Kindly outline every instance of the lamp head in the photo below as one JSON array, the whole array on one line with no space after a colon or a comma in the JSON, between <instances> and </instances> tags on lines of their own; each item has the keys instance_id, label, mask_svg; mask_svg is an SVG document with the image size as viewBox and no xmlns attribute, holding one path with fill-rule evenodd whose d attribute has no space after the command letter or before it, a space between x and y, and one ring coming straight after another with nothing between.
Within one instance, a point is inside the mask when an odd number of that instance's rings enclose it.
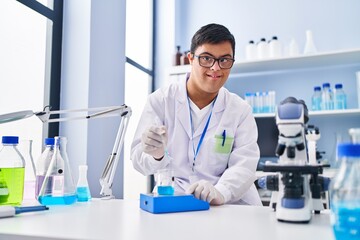
<instances>
[{"instance_id":1,"label":"lamp head","mask_svg":"<svg viewBox=\"0 0 360 240\"><path fill-rule=\"evenodd\" d=\"M34 112L30 110L25 110L27 111L21 111L4 114L0 115L0 124L1 124L5 123L19 120L30 117L34 115Z\"/></svg>"}]
</instances>

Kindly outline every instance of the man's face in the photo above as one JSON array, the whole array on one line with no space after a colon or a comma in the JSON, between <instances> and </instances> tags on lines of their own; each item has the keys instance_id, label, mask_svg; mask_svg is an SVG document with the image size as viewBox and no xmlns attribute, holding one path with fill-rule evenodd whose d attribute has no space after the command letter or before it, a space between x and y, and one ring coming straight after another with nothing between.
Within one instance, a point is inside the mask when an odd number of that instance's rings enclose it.
<instances>
[{"instance_id":1,"label":"man's face","mask_svg":"<svg viewBox=\"0 0 360 240\"><path fill-rule=\"evenodd\" d=\"M232 47L230 42L226 41L218 44L204 44L200 46L196 49L194 54L189 53L188 57L192 66L192 69L189 81L190 87L194 87L198 91L202 93L216 94L219 90L225 83L228 78L231 69L224 69L219 67L219 61L215 61L214 65L210 67L204 67L199 64L199 57L209 57L218 59L221 58L233 59L233 52Z\"/></svg>"}]
</instances>

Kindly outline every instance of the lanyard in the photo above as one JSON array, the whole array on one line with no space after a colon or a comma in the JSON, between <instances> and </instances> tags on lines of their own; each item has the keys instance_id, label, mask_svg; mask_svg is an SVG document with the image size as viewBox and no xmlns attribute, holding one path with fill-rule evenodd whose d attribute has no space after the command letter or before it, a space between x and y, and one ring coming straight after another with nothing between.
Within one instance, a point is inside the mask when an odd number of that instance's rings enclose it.
<instances>
[{"instance_id":1,"label":"lanyard","mask_svg":"<svg viewBox=\"0 0 360 240\"><path fill-rule=\"evenodd\" d=\"M204 138L207 131L208 126L212 115L213 106L214 106L216 99L216 97L212 104L211 108L210 113L205 126L201 135L199 142L197 146L196 151L195 150L194 139L193 135L194 133L192 117L190 103L189 97L188 96L189 109L190 117L190 121L192 137L192 144L194 156L192 167L192 171L194 171L195 161L198 154Z\"/></svg>"}]
</instances>

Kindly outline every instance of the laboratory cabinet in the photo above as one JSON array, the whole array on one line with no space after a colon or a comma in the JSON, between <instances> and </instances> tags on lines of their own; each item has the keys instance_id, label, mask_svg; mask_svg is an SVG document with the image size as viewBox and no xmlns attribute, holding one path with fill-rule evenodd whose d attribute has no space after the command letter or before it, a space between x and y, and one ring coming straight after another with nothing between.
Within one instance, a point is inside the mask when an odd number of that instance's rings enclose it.
<instances>
[{"instance_id":1,"label":"laboratory cabinet","mask_svg":"<svg viewBox=\"0 0 360 240\"><path fill-rule=\"evenodd\" d=\"M346 141L348 136L347 132L349 128L360 127L360 110L358 104L360 95L359 84L356 79L356 72L360 71L360 49L351 49L339 51L325 52L314 54L253 61L241 61L235 62L225 87L243 98L246 92L268 91L272 90L276 92L276 104L287 97L292 96L305 101L309 109L311 108L311 98L314 86L320 86L325 82L329 82L332 88L338 83L342 83L348 99L348 109L344 110L314 111L309 111L309 120L308 124L312 124L320 128L321 137L317 144L317 150L323 152L323 160L332 163L335 158L335 152L336 144L341 141ZM191 66L187 65L183 66L173 66L168 70L169 82L173 82L180 81L190 70ZM270 131L274 126L274 113L267 113L265 114L254 114L257 121L269 121L269 128L261 131ZM261 153L262 157L272 157L265 154ZM262 134L258 133L260 139Z\"/></svg>"}]
</instances>

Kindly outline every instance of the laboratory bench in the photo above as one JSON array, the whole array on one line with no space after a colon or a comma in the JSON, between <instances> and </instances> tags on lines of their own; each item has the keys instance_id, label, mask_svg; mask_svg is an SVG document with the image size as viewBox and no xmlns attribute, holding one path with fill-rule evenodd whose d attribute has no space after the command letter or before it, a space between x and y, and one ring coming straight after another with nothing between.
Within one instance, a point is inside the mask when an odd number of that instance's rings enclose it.
<instances>
[{"instance_id":1,"label":"laboratory bench","mask_svg":"<svg viewBox=\"0 0 360 240\"><path fill-rule=\"evenodd\" d=\"M112 240L119 239L170 239L174 240L195 239L265 239L294 240L317 239L335 240L330 223L330 211L326 210L320 214L314 215L309 224L297 224L280 222L276 220L275 213L270 207L234 205L212 206L210 210L189 212L154 214L141 210L139 200L123 200L115 199L109 200L93 199L89 202L70 205L50 206L48 211L21 214L14 217L0 219L0 239L12 240L73 239L81 240L106 239Z\"/></svg>"}]
</instances>

